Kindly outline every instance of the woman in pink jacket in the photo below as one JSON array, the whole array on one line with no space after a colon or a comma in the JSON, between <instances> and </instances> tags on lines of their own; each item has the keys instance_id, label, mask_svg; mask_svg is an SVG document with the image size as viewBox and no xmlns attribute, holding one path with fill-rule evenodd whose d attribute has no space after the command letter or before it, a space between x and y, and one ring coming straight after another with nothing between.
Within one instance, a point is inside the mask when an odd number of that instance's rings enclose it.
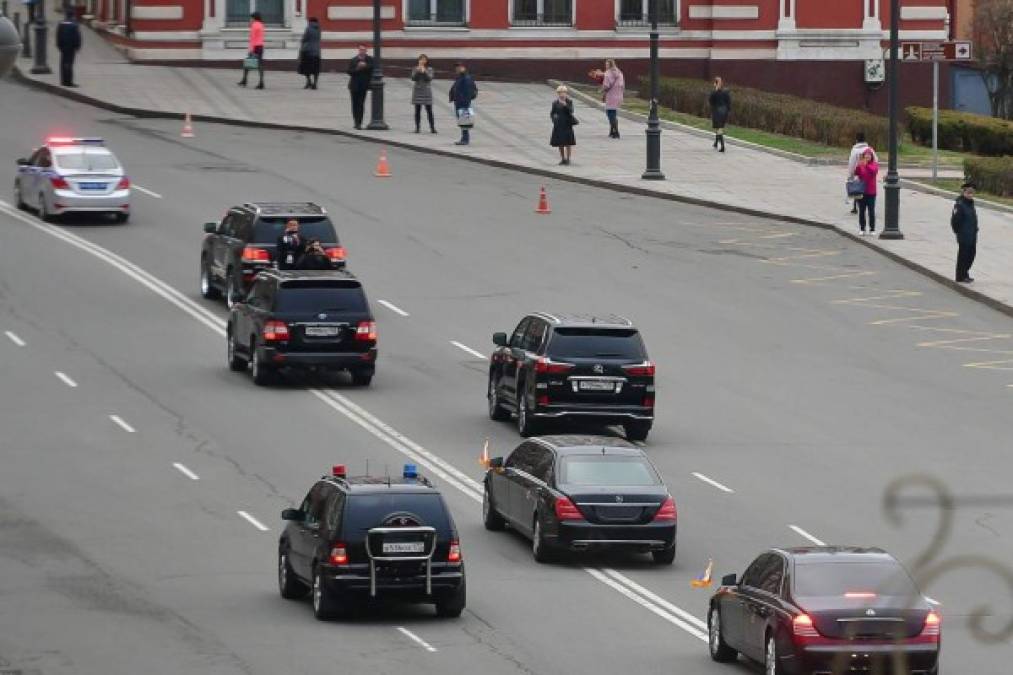
<instances>
[{"instance_id":1,"label":"woman in pink jacket","mask_svg":"<svg viewBox=\"0 0 1013 675\"><path fill-rule=\"evenodd\" d=\"M256 57L258 65L259 82L256 89L264 89L264 64L263 60L264 50L264 26L259 12L255 12L251 14L251 20L249 28L248 57ZM243 75L242 79L238 84L243 87L247 87L247 79L249 70L246 68L244 63Z\"/></svg>"},{"instance_id":2,"label":"woman in pink jacket","mask_svg":"<svg viewBox=\"0 0 1013 675\"><path fill-rule=\"evenodd\" d=\"M867 213L868 219L869 234L875 234L875 209L877 193L877 182L879 169L874 150L870 146L863 151L855 170L855 174L864 182L864 193L862 198L858 200L859 212L859 222L862 235L866 235Z\"/></svg>"},{"instance_id":3,"label":"woman in pink jacket","mask_svg":"<svg viewBox=\"0 0 1013 675\"><path fill-rule=\"evenodd\" d=\"M620 139L618 124L618 111L623 103L625 86L624 76L613 59L606 59L602 88L606 112L610 126L609 138Z\"/></svg>"}]
</instances>

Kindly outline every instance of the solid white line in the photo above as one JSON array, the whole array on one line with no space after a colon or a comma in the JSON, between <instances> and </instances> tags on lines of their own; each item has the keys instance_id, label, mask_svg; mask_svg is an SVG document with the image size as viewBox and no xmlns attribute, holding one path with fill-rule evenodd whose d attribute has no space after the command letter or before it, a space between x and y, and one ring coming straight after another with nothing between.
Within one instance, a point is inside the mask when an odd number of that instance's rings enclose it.
<instances>
[{"instance_id":1,"label":"solid white line","mask_svg":"<svg viewBox=\"0 0 1013 675\"><path fill-rule=\"evenodd\" d=\"M160 199L162 198L162 195L134 183L132 187L143 193L155 198Z\"/></svg>"},{"instance_id":2,"label":"solid white line","mask_svg":"<svg viewBox=\"0 0 1013 675\"><path fill-rule=\"evenodd\" d=\"M825 542L822 541L816 537L799 527L795 525L789 525L789 528L804 538L808 539L809 541L818 546L826 546Z\"/></svg>"},{"instance_id":3,"label":"solid white line","mask_svg":"<svg viewBox=\"0 0 1013 675\"><path fill-rule=\"evenodd\" d=\"M930 597L926 596L924 596L926 601L931 604L935 606L940 606L942 603Z\"/></svg>"},{"instance_id":4,"label":"solid white line","mask_svg":"<svg viewBox=\"0 0 1013 675\"><path fill-rule=\"evenodd\" d=\"M734 493L734 490L710 478L703 474L696 472L692 472L692 475L702 481L726 493Z\"/></svg>"},{"instance_id":5,"label":"solid white line","mask_svg":"<svg viewBox=\"0 0 1013 675\"><path fill-rule=\"evenodd\" d=\"M199 480L199 476L197 474L181 463L177 462L173 463L173 465L176 469L189 478L194 481Z\"/></svg>"},{"instance_id":6,"label":"solid white line","mask_svg":"<svg viewBox=\"0 0 1013 675\"><path fill-rule=\"evenodd\" d=\"M63 383L72 388L76 388L78 385L76 382L64 373L60 371L55 371L54 373Z\"/></svg>"},{"instance_id":7,"label":"solid white line","mask_svg":"<svg viewBox=\"0 0 1013 675\"><path fill-rule=\"evenodd\" d=\"M26 343L19 336L14 333L10 331L5 331L6 336L17 346L22 347L26 345Z\"/></svg>"},{"instance_id":8,"label":"solid white line","mask_svg":"<svg viewBox=\"0 0 1013 675\"><path fill-rule=\"evenodd\" d=\"M419 645L427 651L431 653L437 651L437 649L412 632L403 627L399 626L395 629Z\"/></svg>"},{"instance_id":9,"label":"solid white line","mask_svg":"<svg viewBox=\"0 0 1013 675\"><path fill-rule=\"evenodd\" d=\"M485 360L487 357L483 354L457 341L451 340L451 344L468 353L480 359Z\"/></svg>"},{"instance_id":10,"label":"solid white line","mask_svg":"<svg viewBox=\"0 0 1013 675\"><path fill-rule=\"evenodd\" d=\"M666 611L656 604L645 599L624 585L610 578L601 571L593 568L584 568L590 575L602 583L612 588L636 603L660 617L682 629L694 637L706 642L708 638L706 632L698 629L693 625Z\"/></svg>"},{"instance_id":11,"label":"solid white line","mask_svg":"<svg viewBox=\"0 0 1013 675\"><path fill-rule=\"evenodd\" d=\"M671 613L679 617L683 620L698 627L702 631L706 632L707 628L706 621L699 618L689 612L678 607L627 577L614 569L608 568L603 568L602 571L617 581L624 584L647 599L656 603Z\"/></svg>"},{"instance_id":12,"label":"solid white line","mask_svg":"<svg viewBox=\"0 0 1013 675\"><path fill-rule=\"evenodd\" d=\"M262 531L267 531L270 529L264 525L255 518L245 511L240 510L236 513L246 520L259 530Z\"/></svg>"},{"instance_id":13,"label":"solid white line","mask_svg":"<svg viewBox=\"0 0 1013 675\"><path fill-rule=\"evenodd\" d=\"M109 415L110 420L119 426L128 433L134 433L137 431L116 414Z\"/></svg>"},{"instance_id":14,"label":"solid white line","mask_svg":"<svg viewBox=\"0 0 1013 675\"><path fill-rule=\"evenodd\" d=\"M377 302L382 305L388 309L403 317L410 317L409 313L403 310L392 303L388 301L382 299Z\"/></svg>"}]
</instances>

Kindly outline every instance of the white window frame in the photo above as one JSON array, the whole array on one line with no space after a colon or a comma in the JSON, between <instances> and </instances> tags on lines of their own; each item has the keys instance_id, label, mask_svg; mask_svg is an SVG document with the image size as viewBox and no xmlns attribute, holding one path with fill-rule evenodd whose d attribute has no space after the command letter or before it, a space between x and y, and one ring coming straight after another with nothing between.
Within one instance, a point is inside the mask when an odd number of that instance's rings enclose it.
<instances>
[{"instance_id":1,"label":"white window frame","mask_svg":"<svg viewBox=\"0 0 1013 675\"><path fill-rule=\"evenodd\" d=\"M557 25L540 23L532 24L522 24L516 26L518 28L544 28L567 29L572 29L576 28L576 12L578 0L571 0L571 10L570 23L567 25ZM509 0L508 5L508 22L511 27L515 27L514 21L515 21L515 0ZM545 0L537 0L536 16L544 16L544 10Z\"/></svg>"},{"instance_id":2,"label":"white window frame","mask_svg":"<svg viewBox=\"0 0 1013 675\"><path fill-rule=\"evenodd\" d=\"M642 14L643 26L636 24L632 24L622 25L621 12L622 0L615 0L614 9L615 22L617 27L630 28L650 27L649 10L651 0L641 0L642 4ZM673 0L673 21L669 22L659 21L659 28L670 28L677 27L680 22L681 13L680 0Z\"/></svg>"},{"instance_id":3,"label":"white window frame","mask_svg":"<svg viewBox=\"0 0 1013 675\"><path fill-rule=\"evenodd\" d=\"M440 0L429 0L430 4L430 15L431 19L426 21L412 20L409 17L409 8L410 0L402 0L402 14L404 27L466 27L470 24L471 6L471 0L464 0L463 17L461 22L441 22L433 19L437 14L437 6Z\"/></svg>"}]
</instances>

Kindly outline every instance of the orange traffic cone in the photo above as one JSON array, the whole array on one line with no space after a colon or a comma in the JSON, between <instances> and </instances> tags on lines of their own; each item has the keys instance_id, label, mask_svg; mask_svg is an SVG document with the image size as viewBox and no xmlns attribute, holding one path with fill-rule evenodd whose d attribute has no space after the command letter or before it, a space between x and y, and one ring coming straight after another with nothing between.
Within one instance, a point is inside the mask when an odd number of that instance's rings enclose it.
<instances>
[{"instance_id":1,"label":"orange traffic cone","mask_svg":"<svg viewBox=\"0 0 1013 675\"><path fill-rule=\"evenodd\" d=\"M375 171L375 177L384 177L384 178L392 176L387 157L386 151L384 148L381 152Z\"/></svg>"},{"instance_id":2,"label":"orange traffic cone","mask_svg":"<svg viewBox=\"0 0 1013 675\"><path fill-rule=\"evenodd\" d=\"M538 205L535 212L539 214L550 214L551 212L548 202L546 190L544 186L542 186L540 192L539 200Z\"/></svg>"},{"instance_id":3,"label":"orange traffic cone","mask_svg":"<svg viewBox=\"0 0 1013 675\"><path fill-rule=\"evenodd\" d=\"M193 127L191 119L191 115L188 111L185 115L183 127L181 133L181 138L194 138L195 134L194 135Z\"/></svg>"},{"instance_id":4,"label":"orange traffic cone","mask_svg":"<svg viewBox=\"0 0 1013 675\"><path fill-rule=\"evenodd\" d=\"M489 439L487 438L484 443L482 451L479 462L484 468L489 468L489 463L490 459L489 454Z\"/></svg>"}]
</instances>

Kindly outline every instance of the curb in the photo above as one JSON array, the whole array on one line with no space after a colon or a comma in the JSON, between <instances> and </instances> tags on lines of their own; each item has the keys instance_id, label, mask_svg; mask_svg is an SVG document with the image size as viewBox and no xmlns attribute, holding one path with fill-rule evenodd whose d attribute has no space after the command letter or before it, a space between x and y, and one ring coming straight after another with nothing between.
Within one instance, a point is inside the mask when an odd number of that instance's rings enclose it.
<instances>
[{"instance_id":1,"label":"curb","mask_svg":"<svg viewBox=\"0 0 1013 675\"><path fill-rule=\"evenodd\" d=\"M911 179L901 179L900 184L902 187L943 197L955 199L955 194L952 190L947 190L924 183ZM1013 213L1013 207L1005 204L983 199L976 195L974 200L976 205L987 209L1007 213Z\"/></svg>"},{"instance_id":2,"label":"curb","mask_svg":"<svg viewBox=\"0 0 1013 675\"><path fill-rule=\"evenodd\" d=\"M192 115L191 120L241 127L303 132L345 137L421 153L457 159L517 172L640 196L655 198L759 218L808 226L831 231L855 243L862 245L971 299L986 305L1013 318L1013 306L949 279L945 276L843 229L831 223L706 200L677 194L657 192L651 189L616 184L601 180L563 174L549 169L520 166L503 161L415 145L408 142L385 139L343 130L230 118L207 115ZM87 105L121 114L147 119L184 119L185 114L121 106L55 85L39 81L25 76L16 65L11 74L12 79L26 86Z\"/></svg>"}]
</instances>

